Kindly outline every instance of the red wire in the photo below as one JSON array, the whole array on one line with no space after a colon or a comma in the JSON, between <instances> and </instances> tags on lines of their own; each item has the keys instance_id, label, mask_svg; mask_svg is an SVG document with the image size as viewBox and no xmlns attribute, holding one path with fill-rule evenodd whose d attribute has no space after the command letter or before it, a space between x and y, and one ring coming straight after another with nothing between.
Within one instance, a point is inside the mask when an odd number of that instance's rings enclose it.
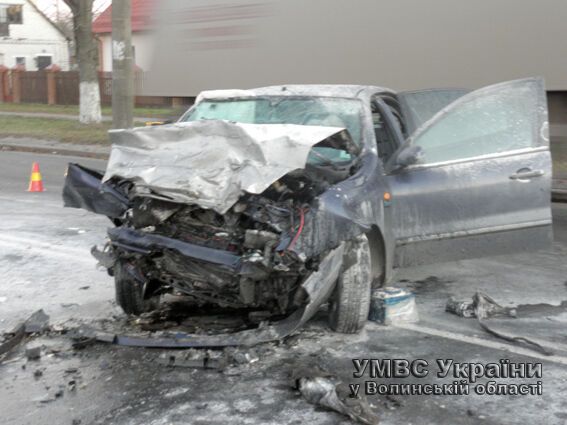
<instances>
[{"instance_id":1,"label":"red wire","mask_svg":"<svg viewBox=\"0 0 567 425\"><path fill-rule=\"evenodd\" d=\"M293 248L303 230L305 220L304 219L304 211L305 210L301 209L299 210L300 214L300 223L299 228L296 234L290 244L288 245L287 250L289 250Z\"/></svg>"}]
</instances>

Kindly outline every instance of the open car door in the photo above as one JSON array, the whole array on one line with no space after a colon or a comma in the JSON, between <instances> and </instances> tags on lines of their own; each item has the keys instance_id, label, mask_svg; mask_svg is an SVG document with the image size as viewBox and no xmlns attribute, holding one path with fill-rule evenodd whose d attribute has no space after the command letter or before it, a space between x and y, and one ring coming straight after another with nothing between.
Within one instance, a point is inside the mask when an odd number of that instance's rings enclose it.
<instances>
[{"instance_id":1,"label":"open car door","mask_svg":"<svg viewBox=\"0 0 567 425\"><path fill-rule=\"evenodd\" d=\"M552 240L551 200L551 161L549 149L546 99L543 80L538 77L493 85L464 95L439 112L414 132L410 138L393 157L387 167L391 170L388 176L392 195L390 206L396 245L395 265L402 266L452 260L538 249L549 246Z\"/></svg>"},{"instance_id":2,"label":"open car door","mask_svg":"<svg viewBox=\"0 0 567 425\"><path fill-rule=\"evenodd\" d=\"M407 135L410 136L421 126L430 119L437 113L461 97L470 92L470 90L462 89L452 89L446 88L444 89L430 89L402 92L397 95L406 126Z\"/></svg>"}]
</instances>

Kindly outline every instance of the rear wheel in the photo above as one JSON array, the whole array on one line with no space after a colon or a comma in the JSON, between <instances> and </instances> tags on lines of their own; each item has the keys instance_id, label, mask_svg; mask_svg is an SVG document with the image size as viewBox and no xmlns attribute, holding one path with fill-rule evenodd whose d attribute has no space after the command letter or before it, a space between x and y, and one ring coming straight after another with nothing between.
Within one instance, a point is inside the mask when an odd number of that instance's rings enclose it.
<instances>
[{"instance_id":1,"label":"rear wheel","mask_svg":"<svg viewBox=\"0 0 567 425\"><path fill-rule=\"evenodd\" d=\"M357 333L363 328L368 318L370 303L372 279L370 247L366 235L362 235L347 244L344 261L345 267L338 279L336 287L330 301L329 324L333 330L343 333Z\"/></svg>"},{"instance_id":2,"label":"rear wheel","mask_svg":"<svg viewBox=\"0 0 567 425\"><path fill-rule=\"evenodd\" d=\"M113 272L115 280L116 300L118 304L126 314L133 315L138 315L156 309L159 303L159 297L145 297L144 284L143 279L137 276L137 269L132 265L126 262L119 261L114 265Z\"/></svg>"}]
</instances>

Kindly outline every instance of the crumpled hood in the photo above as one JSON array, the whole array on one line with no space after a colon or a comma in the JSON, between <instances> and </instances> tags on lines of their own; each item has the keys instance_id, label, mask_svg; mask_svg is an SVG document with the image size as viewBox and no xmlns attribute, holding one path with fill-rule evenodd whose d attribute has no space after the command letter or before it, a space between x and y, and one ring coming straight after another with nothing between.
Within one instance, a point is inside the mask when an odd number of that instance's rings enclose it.
<instances>
[{"instance_id":1,"label":"crumpled hood","mask_svg":"<svg viewBox=\"0 0 567 425\"><path fill-rule=\"evenodd\" d=\"M103 182L116 177L134 181L136 194L161 198L183 203L194 204L224 214L237 202L243 191L254 194L260 194L276 181L289 172L305 167L309 152L314 145L340 132L344 128L279 124L245 124L220 121L198 121L164 126L135 128L130 130L110 130L110 138L113 145Z\"/></svg>"}]
</instances>

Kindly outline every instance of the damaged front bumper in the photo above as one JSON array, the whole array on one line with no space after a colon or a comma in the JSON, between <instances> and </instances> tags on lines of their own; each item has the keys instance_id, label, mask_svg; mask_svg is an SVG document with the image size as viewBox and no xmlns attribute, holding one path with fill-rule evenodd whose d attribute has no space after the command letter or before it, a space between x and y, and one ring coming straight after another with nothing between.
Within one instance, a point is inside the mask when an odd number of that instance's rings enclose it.
<instances>
[{"instance_id":1,"label":"damaged front bumper","mask_svg":"<svg viewBox=\"0 0 567 425\"><path fill-rule=\"evenodd\" d=\"M128 228L113 228L108 230L108 235L113 246L137 253L149 255L157 250L162 251L166 249L174 250L187 257L228 268L232 271L239 270L242 264L242 258L229 252L197 245L155 234L150 234Z\"/></svg>"},{"instance_id":2,"label":"damaged front bumper","mask_svg":"<svg viewBox=\"0 0 567 425\"><path fill-rule=\"evenodd\" d=\"M341 270L345 248L344 243L328 253L319 265L319 269L311 274L301 285L308 298L308 303L283 320L267 325L256 328L228 334L204 335L194 335L179 333L169 336L147 338L121 335L111 335L95 332L91 337L101 342L111 343L126 346L164 348L212 348L234 346L249 346L279 340L290 335L301 327L314 316L320 306L328 299L334 288L335 283Z\"/></svg>"}]
</instances>

